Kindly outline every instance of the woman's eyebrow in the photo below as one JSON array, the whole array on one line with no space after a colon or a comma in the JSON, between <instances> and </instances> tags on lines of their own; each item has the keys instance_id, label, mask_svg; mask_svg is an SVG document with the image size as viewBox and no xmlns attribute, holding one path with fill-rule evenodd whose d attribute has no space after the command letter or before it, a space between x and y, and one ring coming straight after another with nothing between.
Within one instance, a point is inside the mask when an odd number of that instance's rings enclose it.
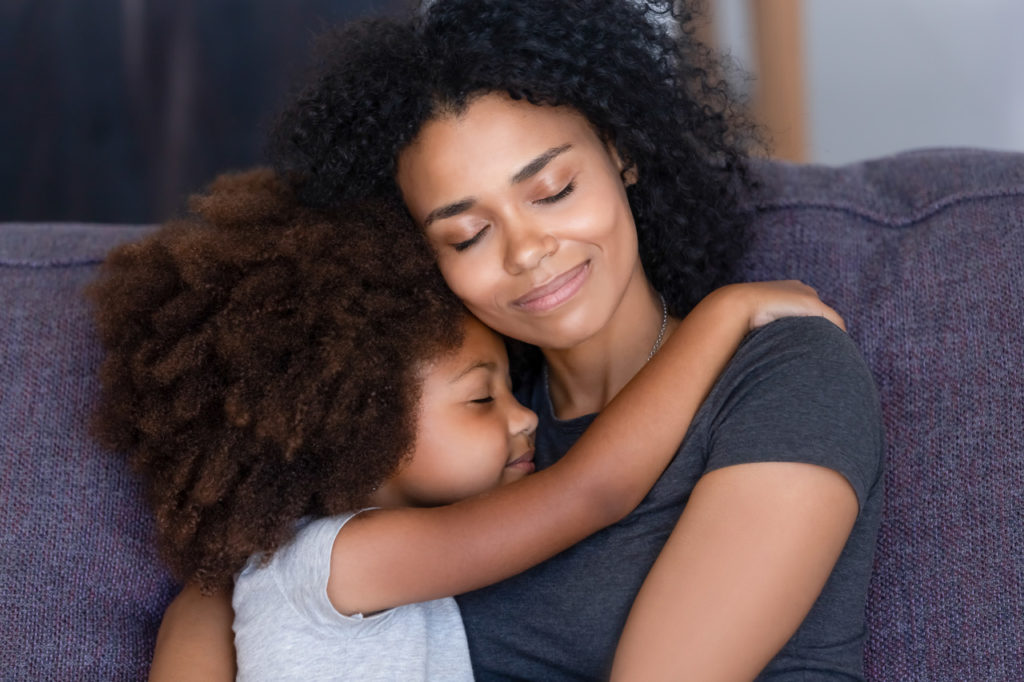
<instances>
[{"instance_id":1,"label":"woman's eyebrow","mask_svg":"<svg viewBox=\"0 0 1024 682\"><path fill-rule=\"evenodd\" d=\"M517 184L522 182L537 174L554 158L572 148L572 144L564 144L564 145L550 149L528 163L511 178L511 184Z\"/></svg>"},{"instance_id":2,"label":"woman's eyebrow","mask_svg":"<svg viewBox=\"0 0 1024 682\"><path fill-rule=\"evenodd\" d=\"M424 229L437 220L453 217L471 208L476 202L475 198L469 197L438 208L430 212L424 220L423 227Z\"/></svg>"},{"instance_id":3,"label":"woman's eyebrow","mask_svg":"<svg viewBox=\"0 0 1024 682\"><path fill-rule=\"evenodd\" d=\"M510 184L518 184L537 174L552 160L559 155L572 149L572 145L568 143L558 147L552 148L543 153L528 163L511 178ZM471 208L476 202L476 197L469 197L438 208L432 211L424 218L423 225L424 229L437 220L451 218Z\"/></svg>"}]
</instances>

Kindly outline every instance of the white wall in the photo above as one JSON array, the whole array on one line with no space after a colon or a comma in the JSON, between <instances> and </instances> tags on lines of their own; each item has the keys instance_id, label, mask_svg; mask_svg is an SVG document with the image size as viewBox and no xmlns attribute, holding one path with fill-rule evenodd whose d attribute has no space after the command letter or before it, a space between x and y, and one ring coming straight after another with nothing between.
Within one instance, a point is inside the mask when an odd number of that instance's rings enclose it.
<instances>
[{"instance_id":1,"label":"white wall","mask_svg":"<svg viewBox=\"0 0 1024 682\"><path fill-rule=\"evenodd\" d=\"M1024 150L1024 0L803 0L804 13L809 160L826 163L840 163L917 147L962 145ZM720 44L748 69L751 65L745 0L711 0Z\"/></svg>"}]
</instances>

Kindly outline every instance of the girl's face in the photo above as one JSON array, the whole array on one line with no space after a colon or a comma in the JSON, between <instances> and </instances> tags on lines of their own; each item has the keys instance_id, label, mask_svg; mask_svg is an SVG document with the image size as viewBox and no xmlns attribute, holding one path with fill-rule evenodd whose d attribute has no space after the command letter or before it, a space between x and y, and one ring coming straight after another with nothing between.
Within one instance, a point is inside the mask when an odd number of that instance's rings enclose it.
<instances>
[{"instance_id":1,"label":"girl's face","mask_svg":"<svg viewBox=\"0 0 1024 682\"><path fill-rule=\"evenodd\" d=\"M521 478L534 470L533 447L537 416L517 401L511 392L507 354L500 338L476 320L466 316L464 342L458 350L428 363L422 370L422 388L415 445L411 457L378 492L385 506L432 506L451 503Z\"/></svg>"},{"instance_id":2,"label":"girl's face","mask_svg":"<svg viewBox=\"0 0 1024 682\"><path fill-rule=\"evenodd\" d=\"M638 254L636 230L625 193L621 162L615 151L601 140L586 119L572 108L530 105L495 93L476 98L461 115L445 116L426 123L416 140L399 156L397 180L411 214L424 231L437 254L439 266L449 286L483 323L506 335L549 349L572 347L596 334L611 320L630 287L646 286Z\"/></svg>"}]
</instances>

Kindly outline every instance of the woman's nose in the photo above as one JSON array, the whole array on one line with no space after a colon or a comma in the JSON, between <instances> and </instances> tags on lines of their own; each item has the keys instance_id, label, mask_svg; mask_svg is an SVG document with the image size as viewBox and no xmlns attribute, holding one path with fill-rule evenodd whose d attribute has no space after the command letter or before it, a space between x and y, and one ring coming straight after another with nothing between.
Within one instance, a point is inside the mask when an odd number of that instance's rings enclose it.
<instances>
[{"instance_id":1,"label":"woman's nose","mask_svg":"<svg viewBox=\"0 0 1024 682\"><path fill-rule=\"evenodd\" d=\"M558 248L558 240L541 226L523 223L506 228L506 268L509 272L516 273L530 270L537 267L545 258L555 253Z\"/></svg>"}]
</instances>

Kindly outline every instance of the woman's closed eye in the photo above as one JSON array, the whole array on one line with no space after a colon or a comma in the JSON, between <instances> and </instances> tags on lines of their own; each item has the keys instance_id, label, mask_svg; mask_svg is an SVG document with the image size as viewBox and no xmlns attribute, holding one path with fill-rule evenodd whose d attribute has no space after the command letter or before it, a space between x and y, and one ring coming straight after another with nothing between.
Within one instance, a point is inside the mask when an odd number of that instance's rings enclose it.
<instances>
[{"instance_id":1,"label":"woman's closed eye","mask_svg":"<svg viewBox=\"0 0 1024 682\"><path fill-rule=\"evenodd\" d=\"M535 203L544 204L556 203L570 195L575 190L575 180L568 183L562 190L553 195L536 200Z\"/></svg>"},{"instance_id":2,"label":"woman's closed eye","mask_svg":"<svg viewBox=\"0 0 1024 682\"><path fill-rule=\"evenodd\" d=\"M461 242L456 243L452 245L455 251L460 252L465 250L474 245L489 229L491 225L487 225L480 230L468 239Z\"/></svg>"},{"instance_id":3,"label":"woman's closed eye","mask_svg":"<svg viewBox=\"0 0 1024 682\"><path fill-rule=\"evenodd\" d=\"M490 395L485 396L470 400L471 403L478 404L486 404L494 402L494 397Z\"/></svg>"}]
</instances>

